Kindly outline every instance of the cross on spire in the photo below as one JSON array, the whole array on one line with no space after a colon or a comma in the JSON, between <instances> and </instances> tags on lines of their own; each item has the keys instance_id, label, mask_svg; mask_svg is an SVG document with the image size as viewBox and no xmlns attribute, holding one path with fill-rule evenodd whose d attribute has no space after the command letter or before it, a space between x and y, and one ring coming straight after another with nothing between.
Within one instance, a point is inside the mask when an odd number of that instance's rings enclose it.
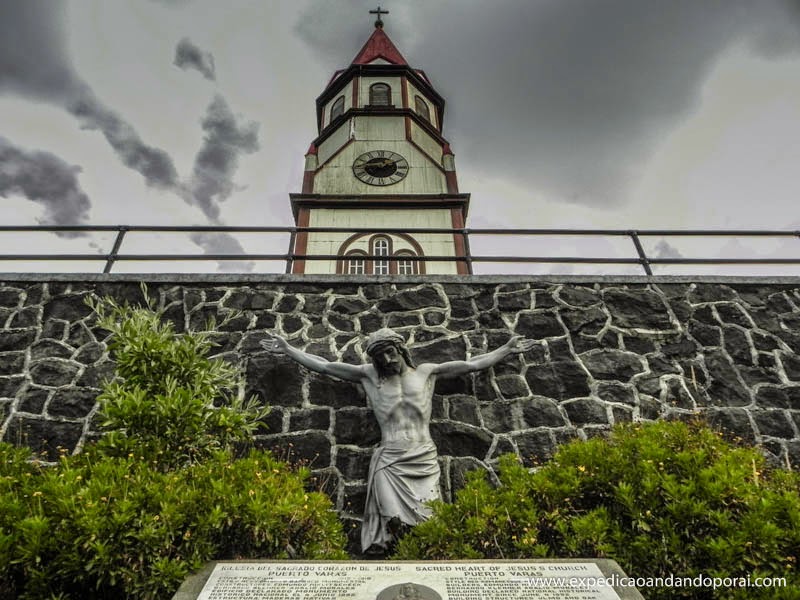
<instances>
[{"instance_id":1,"label":"cross on spire","mask_svg":"<svg viewBox=\"0 0 800 600\"><path fill-rule=\"evenodd\" d=\"M385 10L382 10L379 5L376 10L370 10L369 13L372 14L376 14L377 18L375 22L375 27L381 29L383 28L383 22L381 18L381 14L389 14L389 11Z\"/></svg>"}]
</instances>

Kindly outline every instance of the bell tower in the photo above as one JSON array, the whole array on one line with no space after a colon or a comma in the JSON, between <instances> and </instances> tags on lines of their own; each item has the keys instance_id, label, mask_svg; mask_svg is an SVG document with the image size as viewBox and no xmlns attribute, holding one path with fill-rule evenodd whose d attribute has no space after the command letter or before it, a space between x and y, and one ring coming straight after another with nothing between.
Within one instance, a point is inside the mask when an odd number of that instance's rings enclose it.
<instances>
[{"instance_id":1,"label":"bell tower","mask_svg":"<svg viewBox=\"0 0 800 600\"><path fill-rule=\"evenodd\" d=\"M306 153L302 192L289 195L297 227L333 227L357 230L353 232L299 232L290 251L300 255L335 255L335 260L294 260L292 273L322 274L469 274L465 261L421 261L418 257L448 257L466 254L462 236L447 232L420 232L415 230L464 228L470 195L459 193L453 153L442 132L445 103L422 70L412 68L383 30L382 14L388 14L378 7L374 31L347 68L335 72L316 102L318 134ZM358 230L367 228L377 230L367 233Z\"/></svg>"}]
</instances>

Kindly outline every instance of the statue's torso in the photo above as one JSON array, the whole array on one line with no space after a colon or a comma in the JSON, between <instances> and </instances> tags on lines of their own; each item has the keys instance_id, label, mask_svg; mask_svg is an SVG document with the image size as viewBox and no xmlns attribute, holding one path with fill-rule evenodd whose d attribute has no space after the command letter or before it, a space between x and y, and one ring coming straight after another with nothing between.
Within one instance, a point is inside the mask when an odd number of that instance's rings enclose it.
<instances>
[{"instance_id":1,"label":"statue's torso","mask_svg":"<svg viewBox=\"0 0 800 600\"><path fill-rule=\"evenodd\" d=\"M409 368L399 375L394 375L381 380L373 369L369 369L363 384L381 429L383 445L408 445L431 441L429 427L435 378L425 364L417 369Z\"/></svg>"}]
</instances>

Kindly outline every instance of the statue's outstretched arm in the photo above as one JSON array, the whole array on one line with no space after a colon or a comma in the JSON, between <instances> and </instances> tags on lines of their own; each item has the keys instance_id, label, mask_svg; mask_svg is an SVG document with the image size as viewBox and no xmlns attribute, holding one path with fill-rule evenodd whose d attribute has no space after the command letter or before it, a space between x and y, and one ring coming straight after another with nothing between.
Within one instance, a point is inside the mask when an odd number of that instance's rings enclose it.
<instances>
[{"instance_id":1,"label":"statue's outstretched arm","mask_svg":"<svg viewBox=\"0 0 800 600\"><path fill-rule=\"evenodd\" d=\"M532 348L535 344L534 340L526 339L520 336L513 336L507 343L491 352L462 361L452 361L439 364L434 366L432 373L444 376L456 376L472 372L486 369L496 364L511 354L517 354L526 352Z\"/></svg>"},{"instance_id":2,"label":"statue's outstretched arm","mask_svg":"<svg viewBox=\"0 0 800 600\"><path fill-rule=\"evenodd\" d=\"M275 355L286 355L310 370L323 374L358 383L364 376L363 366L329 361L321 357L307 353L292 346L283 338L273 334L267 333L267 338L260 341L260 345L269 353Z\"/></svg>"}]
</instances>

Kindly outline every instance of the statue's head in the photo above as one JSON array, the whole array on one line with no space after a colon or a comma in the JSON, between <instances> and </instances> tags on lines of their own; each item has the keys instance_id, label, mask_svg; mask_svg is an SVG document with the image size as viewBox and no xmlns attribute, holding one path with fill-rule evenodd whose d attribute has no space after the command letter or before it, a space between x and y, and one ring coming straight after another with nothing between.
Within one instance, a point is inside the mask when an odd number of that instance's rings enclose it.
<instances>
[{"instance_id":1,"label":"statue's head","mask_svg":"<svg viewBox=\"0 0 800 600\"><path fill-rule=\"evenodd\" d=\"M368 337L365 349L367 354L371 359L380 376L396 375L403 372L406 368L415 366L405 345L405 339L398 333L386 327L373 333Z\"/></svg>"}]
</instances>

